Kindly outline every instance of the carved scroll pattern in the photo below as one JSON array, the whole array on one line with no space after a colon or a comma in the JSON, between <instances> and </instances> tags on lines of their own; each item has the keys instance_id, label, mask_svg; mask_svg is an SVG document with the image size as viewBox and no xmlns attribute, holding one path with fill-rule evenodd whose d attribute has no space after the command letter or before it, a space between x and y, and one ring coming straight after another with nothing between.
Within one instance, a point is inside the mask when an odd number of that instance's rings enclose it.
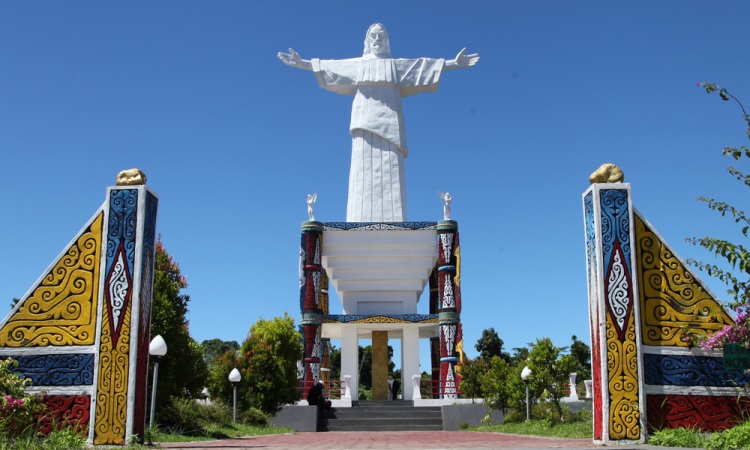
<instances>
[{"instance_id":1,"label":"carved scroll pattern","mask_svg":"<svg viewBox=\"0 0 750 450\"><path fill-rule=\"evenodd\" d=\"M93 345L95 337L96 313L98 298L103 214L102 212L69 248L31 294L25 299L0 332L0 347L37 347L48 346Z\"/></svg>"},{"instance_id":2,"label":"carved scroll pattern","mask_svg":"<svg viewBox=\"0 0 750 450\"><path fill-rule=\"evenodd\" d=\"M101 336L96 405L94 439L94 445L119 445L124 444L126 431L128 376L130 361L129 357L130 339L131 304L128 304L123 314L119 339L114 341L108 314L102 314Z\"/></svg>"},{"instance_id":3,"label":"carved scroll pattern","mask_svg":"<svg viewBox=\"0 0 750 450\"><path fill-rule=\"evenodd\" d=\"M746 397L726 396L691 396L669 395L648 395L647 400L647 414L650 429L677 428L698 429L702 431L711 432L721 431L730 428L743 421L750 409L750 401Z\"/></svg>"},{"instance_id":4,"label":"carved scroll pattern","mask_svg":"<svg viewBox=\"0 0 750 450\"><path fill-rule=\"evenodd\" d=\"M59 429L65 427L80 430L85 430L89 423L90 417L90 396L86 395L69 396L59 395L53 396L48 394L44 400L47 409L44 415L40 417L39 426L39 430L42 434L47 435L56 428Z\"/></svg>"},{"instance_id":5,"label":"carved scroll pattern","mask_svg":"<svg viewBox=\"0 0 750 450\"><path fill-rule=\"evenodd\" d=\"M31 380L33 386L64 386L93 385L94 353L88 354L61 354L39 355L23 355L17 358L18 366L14 371Z\"/></svg>"},{"instance_id":6,"label":"carved scroll pattern","mask_svg":"<svg viewBox=\"0 0 750 450\"><path fill-rule=\"evenodd\" d=\"M641 308L643 343L647 345L674 346L689 346L680 339L688 327L694 331L701 331L709 334L719 330L733 322L721 306L701 285L674 254L659 239L636 214L635 219L638 262L638 271Z\"/></svg>"},{"instance_id":7,"label":"carved scroll pattern","mask_svg":"<svg viewBox=\"0 0 750 450\"><path fill-rule=\"evenodd\" d=\"M630 315L625 332L625 340L621 341L611 315L607 315L606 332L607 360L609 403L609 438L615 440L627 439L636 440L640 438L641 432L639 420L640 416L638 409L639 395L636 336L634 315Z\"/></svg>"},{"instance_id":8,"label":"carved scroll pattern","mask_svg":"<svg viewBox=\"0 0 750 450\"><path fill-rule=\"evenodd\" d=\"M750 375L746 374L744 370L725 370L722 358L685 355L670 355L644 354L644 367L645 383L651 385L690 386L744 387L750 383Z\"/></svg>"}]
</instances>

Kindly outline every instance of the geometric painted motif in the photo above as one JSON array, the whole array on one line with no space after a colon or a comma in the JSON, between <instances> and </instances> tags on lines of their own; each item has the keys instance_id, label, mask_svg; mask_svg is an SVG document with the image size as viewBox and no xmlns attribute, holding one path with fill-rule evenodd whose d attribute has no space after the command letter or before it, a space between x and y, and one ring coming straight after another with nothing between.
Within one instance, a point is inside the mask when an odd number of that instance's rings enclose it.
<instances>
[{"instance_id":1,"label":"geometric painted motif","mask_svg":"<svg viewBox=\"0 0 750 450\"><path fill-rule=\"evenodd\" d=\"M634 216L637 253L638 274L643 341L645 345L688 347L689 343L682 339L685 332L689 331L705 334L711 334L734 322L721 305L653 230L650 226L637 212Z\"/></svg>"},{"instance_id":2,"label":"geometric painted motif","mask_svg":"<svg viewBox=\"0 0 750 450\"><path fill-rule=\"evenodd\" d=\"M20 302L0 331L0 347L31 347L85 345L93 345L95 340L97 308L98 304L100 262L102 235L103 213L99 213L72 243L29 295Z\"/></svg>"},{"instance_id":3,"label":"geometric painted motif","mask_svg":"<svg viewBox=\"0 0 750 450\"><path fill-rule=\"evenodd\" d=\"M95 445L123 445L125 440L128 408L128 385L130 365L130 340L132 304L131 300L133 285L132 278L136 240L138 189L119 189L110 191L106 260L106 270L107 276L104 288L106 299L102 313L102 319L99 349L100 354L98 372L98 381L96 397L96 409L93 441Z\"/></svg>"},{"instance_id":4,"label":"geometric painted motif","mask_svg":"<svg viewBox=\"0 0 750 450\"><path fill-rule=\"evenodd\" d=\"M460 322L460 314L459 259L460 252L458 246L459 234L457 230L457 223L453 221L443 221L438 224L438 237L437 280L437 297L436 302L438 307L440 363L440 392L443 398L456 398L460 379L455 367L459 360L458 349L462 341Z\"/></svg>"},{"instance_id":5,"label":"geometric painted motif","mask_svg":"<svg viewBox=\"0 0 750 450\"><path fill-rule=\"evenodd\" d=\"M621 189L604 189L600 191L602 240L601 245L605 271L604 288L606 311L606 331L607 365L609 396L609 438L616 440L637 440L641 438L639 403L638 354L637 336L634 312L634 298L630 262L630 233L628 191Z\"/></svg>"},{"instance_id":6,"label":"geometric painted motif","mask_svg":"<svg viewBox=\"0 0 750 450\"><path fill-rule=\"evenodd\" d=\"M431 314L427 315L421 314L387 314L365 315L348 314L346 315L323 315L323 323L438 323L439 318L438 314Z\"/></svg>"}]
</instances>

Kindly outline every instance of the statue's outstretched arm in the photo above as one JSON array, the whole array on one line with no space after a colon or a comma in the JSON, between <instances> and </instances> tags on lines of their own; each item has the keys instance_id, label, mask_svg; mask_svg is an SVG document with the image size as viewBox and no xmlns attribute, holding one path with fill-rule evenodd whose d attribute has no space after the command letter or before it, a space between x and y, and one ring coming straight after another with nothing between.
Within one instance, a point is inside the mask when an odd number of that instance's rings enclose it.
<instances>
[{"instance_id":1,"label":"statue's outstretched arm","mask_svg":"<svg viewBox=\"0 0 750 450\"><path fill-rule=\"evenodd\" d=\"M277 56L286 65L306 70L312 70L312 65L310 61L302 59L298 53L291 48L289 48L289 53L278 52Z\"/></svg>"},{"instance_id":2,"label":"statue's outstretched arm","mask_svg":"<svg viewBox=\"0 0 750 450\"><path fill-rule=\"evenodd\" d=\"M470 67L474 65L478 62L480 58L478 53L475 53L467 55L465 53L467 48L463 48L457 55L455 59L447 60L445 64L445 70L460 68L465 68Z\"/></svg>"}]
</instances>

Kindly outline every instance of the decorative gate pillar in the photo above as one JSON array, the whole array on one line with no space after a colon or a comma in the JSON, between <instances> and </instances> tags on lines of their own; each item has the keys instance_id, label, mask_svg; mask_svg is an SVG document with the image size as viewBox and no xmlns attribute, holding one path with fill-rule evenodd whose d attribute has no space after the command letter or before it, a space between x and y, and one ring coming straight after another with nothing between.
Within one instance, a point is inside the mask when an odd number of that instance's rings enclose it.
<instances>
[{"instance_id":1,"label":"decorative gate pillar","mask_svg":"<svg viewBox=\"0 0 750 450\"><path fill-rule=\"evenodd\" d=\"M635 244L635 230L629 184L621 183L593 184L583 195L586 229L589 301L593 379L594 441L598 443L641 443L645 441L645 425L641 412L646 409L642 372L640 312L636 299L637 287Z\"/></svg>"},{"instance_id":2,"label":"decorative gate pillar","mask_svg":"<svg viewBox=\"0 0 750 450\"><path fill-rule=\"evenodd\" d=\"M304 373L303 377L304 387L309 387L314 380L320 379L320 373L322 358L321 328L323 316L322 303L321 292L323 281L323 274L321 262L321 255L323 223L315 221L307 221L302 223L302 231L300 251L300 303L304 343L303 358Z\"/></svg>"},{"instance_id":3,"label":"decorative gate pillar","mask_svg":"<svg viewBox=\"0 0 750 450\"><path fill-rule=\"evenodd\" d=\"M458 343L462 341L460 322L461 301L460 290L460 253L458 227L457 222L452 220L444 220L438 222L437 230L438 234L438 301L440 353L440 390L442 398L458 398L458 387L460 379L456 373L455 367L459 360L459 355L457 349Z\"/></svg>"},{"instance_id":4,"label":"decorative gate pillar","mask_svg":"<svg viewBox=\"0 0 750 450\"><path fill-rule=\"evenodd\" d=\"M102 257L102 281L99 296L103 301L98 313L100 326L97 331L97 365L95 369L96 391L91 411L93 418L90 439L97 445L125 445L131 436L142 436L145 426L146 392L150 336L150 325L155 247L155 231L158 199L144 186L108 187L107 202L104 207L106 226L104 233L105 245Z\"/></svg>"}]
</instances>

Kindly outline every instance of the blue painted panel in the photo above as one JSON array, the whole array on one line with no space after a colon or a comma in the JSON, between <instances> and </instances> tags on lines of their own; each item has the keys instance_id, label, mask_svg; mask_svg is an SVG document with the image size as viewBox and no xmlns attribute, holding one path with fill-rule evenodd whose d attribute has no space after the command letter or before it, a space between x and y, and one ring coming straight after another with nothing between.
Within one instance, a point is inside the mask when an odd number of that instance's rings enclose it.
<instances>
[{"instance_id":1,"label":"blue painted panel","mask_svg":"<svg viewBox=\"0 0 750 450\"><path fill-rule=\"evenodd\" d=\"M57 354L35 355L24 355L17 358L18 366L14 371L32 380L32 386L70 386L93 385L94 354Z\"/></svg>"},{"instance_id":2,"label":"blue painted panel","mask_svg":"<svg viewBox=\"0 0 750 450\"><path fill-rule=\"evenodd\" d=\"M745 375L742 370L736 370L728 371L724 369L722 357L712 357L685 355L670 355L644 354L645 378L645 383L651 385L692 386L734 387L747 385L750 380L750 376Z\"/></svg>"},{"instance_id":3,"label":"blue painted panel","mask_svg":"<svg viewBox=\"0 0 750 450\"><path fill-rule=\"evenodd\" d=\"M631 250L630 235L629 212L628 191L624 189L606 189L600 191L602 230L602 247L604 259L604 267L608 268L616 240L620 243L629 272L632 273L630 252Z\"/></svg>"}]
</instances>

